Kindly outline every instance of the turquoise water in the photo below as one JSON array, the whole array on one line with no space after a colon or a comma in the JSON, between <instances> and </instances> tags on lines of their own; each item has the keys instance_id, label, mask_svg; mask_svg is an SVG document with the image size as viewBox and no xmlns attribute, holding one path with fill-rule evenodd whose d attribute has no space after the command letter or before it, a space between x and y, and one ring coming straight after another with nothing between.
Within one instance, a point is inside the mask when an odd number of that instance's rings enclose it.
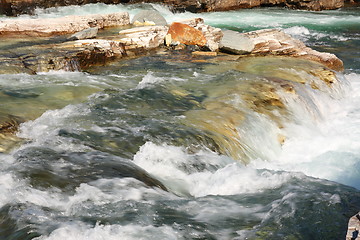
<instances>
[{"instance_id":1,"label":"turquoise water","mask_svg":"<svg viewBox=\"0 0 360 240\"><path fill-rule=\"evenodd\" d=\"M176 52L166 55L156 54L125 61L118 61L90 72L52 72L35 75L11 74L0 76L0 112L20 116L24 119L17 136L21 141L9 152L0 153L0 239L246 239L345 239L348 218L360 210L360 69L359 65L360 23L360 12L357 7L335 11L312 12L277 9L255 9L216 13L194 14L190 13L172 14L168 9L158 5L139 5L131 6L94 4L78 7L67 7L37 11L39 17L53 17L74 14L103 13L128 10L132 16L142 9L154 8L160 11L169 22L192 17L203 17L208 24L223 28L244 31L266 28L280 28L313 48L337 54L345 62L345 72L337 74L337 80L331 88L306 71L318 69L316 65L289 59L266 58L262 61L196 61ZM296 94L285 90L290 85ZM284 142L279 141L279 136L283 136Z\"/></svg>"}]
</instances>

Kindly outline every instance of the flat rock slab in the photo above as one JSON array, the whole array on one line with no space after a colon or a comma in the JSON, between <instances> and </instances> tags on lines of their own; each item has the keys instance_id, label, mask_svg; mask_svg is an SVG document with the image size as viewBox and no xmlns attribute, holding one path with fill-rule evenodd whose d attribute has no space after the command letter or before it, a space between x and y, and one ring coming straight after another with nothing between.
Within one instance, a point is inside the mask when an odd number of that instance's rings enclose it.
<instances>
[{"instance_id":1,"label":"flat rock slab","mask_svg":"<svg viewBox=\"0 0 360 240\"><path fill-rule=\"evenodd\" d=\"M56 35L73 33L81 31L85 29L92 28L96 27L100 29L107 27L111 27L129 25L130 21L129 14L126 12L120 12L118 13L106 14L102 15L98 14L94 15L78 16L68 16L59 18L39 19L11 19L0 21L0 35L24 36L51 36Z\"/></svg>"},{"instance_id":2,"label":"flat rock slab","mask_svg":"<svg viewBox=\"0 0 360 240\"><path fill-rule=\"evenodd\" d=\"M249 53L253 50L255 46L252 40L248 37L238 32L229 30L223 30L223 37L221 41L219 46L222 51L234 54L244 54Z\"/></svg>"},{"instance_id":3,"label":"flat rock slab","mask_svg":"<svg viewBox=\"0 0 360 240\"><path fill-rule=\"evenodd\" d=\"M131 22L132 24L137 25L156 25L165 26L167 25L167 21L166 20L158 11L152 10L143 10L134 16Z\"/></svg>"},{"instance_id":4,"label":"flat rock slab","mask_svg":"<svg viewBox=\"0 0 360 240\"><path fill-rule=\"evenodd\" d=\"M93 27L95 28L89 28L82 31L76 33L69 37L68 40L80 40L87 39L96 38L96 37L98 33L98 27Z\"/></svg>"},{"instance_id":5,"label":"flat rock slab","mask_svg":"<svg viewBox=\"0 0 360 240\"><path fill-rule=\"evenodd\" d=\"M139 48L151 49L156 48L164 44L164 40L168 30L168 26L146 26L144 27L138 27L125 30L119 32L119 35L121 35L121 39L118 40L125 45L127 50Z\"/></svg>"},{"instance_id":6,"label":"flat rock slab","mask_svg":"<svg viewBox=\"0 0 360 240\"><path fill-rule=\"evenodd\" d=\"M249 38L254 44L254 48L250 54L257 56L272 56L276 55L283 56L287 56L305 59L313 61L318 62L333 70L337 71L341 71L344 69L343 62L333 54L327 53L319 52L308 47L304 43L277 29L266 29L243 33L244 36Z\"/></svg>"}]
</instances>

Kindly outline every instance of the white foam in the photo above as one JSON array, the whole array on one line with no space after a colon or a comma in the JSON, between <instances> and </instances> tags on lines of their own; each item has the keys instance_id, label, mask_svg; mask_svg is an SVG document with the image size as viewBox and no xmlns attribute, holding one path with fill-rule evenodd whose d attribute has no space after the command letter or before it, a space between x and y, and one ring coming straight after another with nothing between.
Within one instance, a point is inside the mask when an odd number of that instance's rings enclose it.
<instances>
[{"instance_id":1,"label":"white foam","mask_svg":"<svg viewBox=\"0 0 360 240\"><path fill-rule=\"evenodd\" d=\"M217 155L213 153L204 151L197 154L187 154L183 148L165 145L159 146L149 142L140 148L139 152L134 156L134 162L141 167L161 179L164 184L176 193L189 194L196 197L200 197L210 195L228 195L257 192L278 187L289 180L293 175L286 173L278 173L267 171L259 171L255 169L244 166L239 163L235 163L230 159L226 157ZM207 165L203 170L197 169L196 165Z\"/></svg>"},{"instance_id":2,"label":"white foam","mask_svg":"<svg viewBox=\"0 0 360 240\"><path fill-rule=\"evenodd\" d=\"M300 120L295 124L291 124L286 127L289 138L286 140L281 153L274 162L254 161L250 164L256 168L266 168L276 170L294 171L301 172L311 176L335 181L355 187L360 189L360 119L360 83L359 85L360 75L352 73L344 77L352 84L352 90L346 93L347 97L341 100L335 100L320 98L316 105L326 104L321 111L323 119L312 126L305 122Z\"/></svg>"},{"instance_id":3,"label":"white foam","mask_svg":"<svg viewBox=\"0 0 360 240\"><path fill-rule=\"evenodd\" d=\"M162 78L154 76L153 72L149 71L142 79L138 84L136 88L136 89L140 89L152 87L159 83L164 81L164 78Z\"/></svg>"},{"instance_id":4,"label":"white foam","mask_svg":"<svg viewBox=\"0 0 360 240\"><path fill-rule=\"evenodd\" d=\"M123 226L121 225L101 225L97 224L95 227L89 226L79 222L69 223L59 228L54 231L47 237L43 236L35 239L40 240L59 240L63 239L70 240L117 240L122 239L126 240L157 239L183 239L181 235L175 230L168 226L162 226L158 227L152 226L143 226L132 224Z\"/></svg>"},{"instance_id":5,"label":"white foam","mask_svg":"<svg viewBox=\"0 0 360 240\"><path fill-rule=\"evenodd\" d=\"M73 117L89 114L89 110L87 106L83 104L78 105L69 105L62 109L52 110L48 110L38 118L32 121L28 121L20 125L20 129L17 135L18 137L23 138L29 140L29 142L21 147L25 148L31 145L52 147L55 149L63 149L75 151L83 151L89 148L79 144L73 143L68 139L58 136L59 129L67 129L68 127L80 129L84 127L84 122L79 122L73 121L71 124L69 120ZM90 124L89 128L93 127Z\"/></svg>"},{"instance_id":6,"label":"white foam","mask_svg":"<svg viewBox=\"0 0 360 240\"><path fill-rule=\"evenodd\" d=\"M61 208L67 216L75 214L87 203L91 202L91 204L96 205L112 204L123 201L148 202L166 196L171 199L176 197L168 193L156 188L149 188L144 183L132 178L116 178L112 179L101 179L87 183L83 183L76 189L76 193L72 196L68 197L66 201L62 202Z\"/></svg>"}]
</instances>

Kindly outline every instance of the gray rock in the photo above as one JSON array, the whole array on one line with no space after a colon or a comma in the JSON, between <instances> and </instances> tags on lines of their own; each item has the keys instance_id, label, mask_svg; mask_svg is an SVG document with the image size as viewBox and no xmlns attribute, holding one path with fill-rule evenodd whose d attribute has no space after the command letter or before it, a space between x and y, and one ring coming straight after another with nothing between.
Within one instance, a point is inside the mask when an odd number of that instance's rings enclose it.
<instances>
[{"instance_id":1,"label":"gray rock","mask_svg":"<svg viewBox=\"0 0 360 240\"><path fill-rule=\"evenodd\" d=\"M153 25L166 26L167 24L166 20L165 19L158 11L152 10L143 10L134 16L131 23L137 25Z\"/></svg>"},{"instance_id":2,"label":"gray rock","mask_svg":"<svg viewBox=\"0 0 360 240\"><path fill-rule=\"evenodd\" d=\"M252 52L255 46L254 45L253 41L248 37L238 32L229 30L223 30L223 37L220 43L220 50L221 50L225 52L236 54L244 54Z\"/></svg>"},{"instance_id":3,"label":"gray rock","mask_svg":"<svg viewBox=\"0 0 360 240\"><path fill-rule=\"evenodd\" d=\"M96 38L96 37L98 33L98 27L92 27L94 28L89 28L76 33L72 35L67 39L69 40L80 40L87 39Z\"/></svg>"}]
</instances>

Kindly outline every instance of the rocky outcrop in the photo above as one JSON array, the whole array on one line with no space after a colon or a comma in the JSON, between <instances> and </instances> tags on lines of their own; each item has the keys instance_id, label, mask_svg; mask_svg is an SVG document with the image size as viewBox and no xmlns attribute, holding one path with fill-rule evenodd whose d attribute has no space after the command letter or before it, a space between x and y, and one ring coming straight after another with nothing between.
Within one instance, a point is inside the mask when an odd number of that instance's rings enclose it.
<instances>
[{"instance_id":1,"label":"rocky outcrop","mask_svg":"<svg viewBox=\"0 0 360 240\"><path fill-rule=\"evenodd\" d=\"M167 0L163 1L157 0L70 0L2 0L0 2L0 14L5 14L11 16L22 14L31 14L36 7L42 8L46 8L58 6L77 5L81 5L91 3L96 3L100 2L108 4L129 3L137 3L141 2L154 3L160 3L168 5L175 11L205 12L212 11L224 11L245 8L249 8L265 6L279 6L297 9L315 10L315 11L341 8L344 4L344 0Z\"/></svg>"},{"instance_id":2,"label":"rocky outcrop","mask_svg":"<svg viewBox=\"0 0 360 240\"><path fill-rule=\"evenodd\" d=\"M293 38L280 30L276 29L266 29L245 33L243 35L251 40L255 46L249 55L258 56L272 55L279 56L288 56L310 60L318 62L333 70L338 71L342 71L344 67L343 66L343 62L333 54L327 53L319 52L308 47L304 43L299 40Z\"/></svg>"},{"instance_id":3,"label":"rocky outcrop","mask_svg":"<svg viewBox=\"0 0 360 240\"><path fill-rule=\"evenodd\" d=\"M0 36L9 35L18 37L25 36L49 36L73 33L81 31L85 29L97 27L99 29L107 27L121 26L130 24L129 14L126 12L122 12L118 13L106 14L102 15L98 14L94 15L78 16L68 16L60 18L40 19L11 19L0 21Z\"/></svg>"},{"instance_id":4,"label":"rocky outcrop","mask_svg":"<svg viewBox=\"0 0 360 240\"><path fill-rule=\"evenodd\" d=\"M196 18L173 23L170 27L164 26L152 26L136 27L120 31L118 36L111 35L100 39L93 39L65 42L66 38L62 37L59 42L53 42L52 38L41 43L36 42L33 46L27 47L22 44L13 44L0 52L0 73L15 73L24 72L32 74L54 70L78 71L85 70L94 65L103 65L117 58L127 56L138 56L166 45L171 49L182 49L187 45L195 45L199 47L189 47L188 50L198 50L215 52L219 50L219 45L223 36L221 29L211 27L205 24L202 18ZM318 62L335 71L343 70L343 62L332 54L319 52L305 46L303 42L297 40L277 29L266 29L245 33L241 33L230 31L225 31L225 37L221 44L221 50L242 56L286 56L304 59ZM213 53L196 52L192 56L217 56ZM94 19L91 17L84 17L84 19ZM120 16L128 16L128 14L120 14ZM88 22L82 26L88 26ZM30 33L34 29L28 29ZM99 23L100 27L105 25Z\"/></svg>"},{"instance_id":5,"label":"rocky outcrop","mask_svg":"<svg viewBox=\"0 0 360 240\"><path fill-rule=\"evenodd\" d=\"M0 62L0 73L19 73L24 72L30 74L35 74L39 72L47 72L53 70L78 71L86 70L90 67L98 65L103 65L117 58L127 56L123 44L117 41L96 39L90 39L88 40L81 40L56 44L46 44L29 47L17 48L16 52L10 50L0 53L3 57Z\"/></svg>"}]
</instances>

